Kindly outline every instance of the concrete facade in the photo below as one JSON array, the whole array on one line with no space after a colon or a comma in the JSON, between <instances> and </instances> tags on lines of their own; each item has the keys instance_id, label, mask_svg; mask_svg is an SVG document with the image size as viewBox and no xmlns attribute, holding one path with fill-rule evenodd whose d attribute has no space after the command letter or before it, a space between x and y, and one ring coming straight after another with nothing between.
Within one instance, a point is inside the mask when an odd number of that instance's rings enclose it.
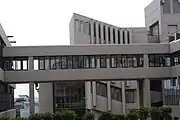
<instances>
[{"instance_id":1,"label":"concrete facade","mask_svg":"<svg viewBox=\"0 0 180 120\"><path fill-rule=\"evenodd\" d=\"M180 38L178 33L180 24L180 4L175 0L155 0L145 8L145 19L146 27L134 28L122 28L112 25L84 16L74 13L69 25L70 31L70 45L66 46L5 46L3 49L3 56L4 68L0 70L0 77L4 82L9 84L18 83L30 83L30 96L33 100L34 93L33 90L34 88L33 83L39 83L40 87L39 94L39 108L40 112L55 112L57 108L65 108L69 107L81 112L78 113L80 119L82 114L88 111L93 111L97 119L101 112L110 111L115 114L127 113L131 108L138 108L141 106L149 107L166 105L172 107L173 111L173 117L180 117L178 113L180 100L180 73L179 75L180 65ZM35 112L33 108L34 101L31 100L31 113ZM6 34L2 32L0 33L2 36Z\"/></svg>"}]
</instances>

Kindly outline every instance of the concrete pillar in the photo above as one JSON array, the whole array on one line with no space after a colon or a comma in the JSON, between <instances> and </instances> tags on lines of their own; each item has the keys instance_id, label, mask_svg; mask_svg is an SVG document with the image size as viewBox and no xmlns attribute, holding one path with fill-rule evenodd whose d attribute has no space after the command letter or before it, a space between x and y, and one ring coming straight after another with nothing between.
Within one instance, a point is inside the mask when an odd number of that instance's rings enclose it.
<instances>
[{"instance_id":1,"label":"concrete pillar","mask_svg":"<svg viewBox=\"0 0 180 120\"><path fill-rule=\"evenodd\" d=\"M99 34L99 24L101 23L96 22L96 32L95 30L96 34L96 44L101 44L101 42L99 36L100 32Z\"/></svg>"},{"instance_id":2,"label":"concrete pillar","mask_svg":"<svg viewBox=\"0 0 180 120\"><path fill-rule=\"evenodd\" d=\"M117 45L118 43L118 28L115 28L115 41Z\"/></svg>"},{"instance_id":3,"label":"concrete pillar","mask_svg":"<svg viewBox=\"0 0 180 120\"><path fill-rule=\"evenodd\" d=\"M137 86L136 95L136 99L137 109L141 108L140 107L140 95L139 91L140 93L139 81L137 81Z\"/></svg>"},{"instance_id":4,"label":"concrete pillar","mask_svg":"<svg viewBox=\"0 0 180 120\"><path fill-rule=\"evenodd\" d=\"M144 59L144 66L145 68L149 67L149 62L147 53L146 55L145 53L143 57Z\"/></svg>"},{"instance_id":5,"label":"concrete pillar","mask_svg":"<svg viewBox=\"0 0 180 120\"><path fill-rule=\"evenodd\" d=\"M151 97L149 96L151 96L150 92L151 94L150 89L150 80L148 79L144 79L143 82L143 101L144 107L150 108L151 106Z\"/></svg>"},{"instance_id":6,"label":"concrete pillar","mask_svg":"<svg viewBox=\"0 0 180 120\"><path fill-rule=\"evenodd\" d=\"M106 25L105 28L106 31L104 32L106 33L105 36L106 44L109 44L108 34L109 36L108 31L108 27L110 26Z\"/></svg>"},{"instance_id":7,"label":"concrete pillar","mask_svg":"<svg viewBox=\"0 0 180 120\"><path fill-rule=\"evenodd\" d=\"M126 114L126 104L125 91L125 81L122 81L121 85L122 83L122 108L123 114Z\"/></svg>"},{"instance_id":8,"label":"concrete pillar","mask_svg":"<svg viewBox=\"0 0 180 120\"><path fill-rule=\"evenodd\" d=\"M32 82L30 83L29 84L29 89L30 103L30 114L31 114L35 113L34 106L34 83Z\"/></svg>"},{"instance_id":9,"label":"concrete pillar","mask_svg":"<svg viewBox=\"0 0 180 120\"><path fill-rule=\"evenodd\" d=\"M92 99L91 95L92 97L91 90L91 82L86 82L85 85L85 95L86 105L86 109L87 109L91 110L92 109L92 105L91 102L92 104L92 100L91 97Z\"/></svg>"},{"instance_id":10,"label":"concrete pillar","mask_svg":"<svg viewBox=\"0 0 180 120\"><path fill-rule=\"evenodd\" d=\"M30 114L33 114L34 112L34 83L32 82L30 83L29 84L29 89L30 103ZM30 71L34 70L34 64L33 57L29 57L29 65L28 66Z\"/></svg>"},{"instance_id":11,"label":"concrete pillar","mask_svg":"<svg viewBox=\"0 0 180 120\"><path fill-rule=\"evenodd\" d=\"M108 111L111 111L111 86L110 88L111 84L111 81L107 81L107 91L108 105Z\"/></svg>"},{"instance_id":12,"label":"concrete pillar","mask_svg":"<svg viewBox=\"0 0 180 120\"><path fill-rule=\"evenodd\" d=\"M93 91L92 89L93 93L93 105L95 108L96 104L96 82L94 80L92 83L92 87Z\"/></svg>"},{"instance_id":13,"label":"concrete pillar","mask_svg":"<svg viewBox=\"0 0 180 120\"><path fill-rule=\"evenodd\" d=\"M123 38L124 40L123 35L123 29L121 29L120 32L120 44L123 44Z\"/></svg>"},{"instance_id":14,"label":"concrete pillar","mask_svg":"<svg viewBox=\"0 0 180 120\"><path fill-rule=\"evenodd\" d=\"M91 21L91 37L90 44L94 44L94 21Z\"/></svg>"},{"instance_id":15,"label":"concrete pillar","mask_svg":"<svg viewBox=\"0 0 180 120\"><path fill-rule=\"evenodd\" d=\"M54 91L53 84L54 83L40 83L39 88L39 111L40 113L47 112L53 113L53 106L54 108L56 105L54 106L53 103L53 99L56 99L54 98L55 92L53 95L53 89Z\"/></svg>"},{"instance_id":16,"label":"concrete pillar","mask_svg":"<svg viewBox=\"0 0 180 120\"><path fill-rule=\"evenodd\" d=\"M110 27L110 38L111 44L114 44L113 39L113 27Z\"/></svg>"},{"instance_id":17,"label":"concrete pillar","mask_svg":"<svg viewBox=\"0 0 180 120\"><path fill-rule=\"evenodd\" d=\"M125 44L128 44L128 37L127 30L125 30Z\"/></svg>"},{"instance_id":18,"label":"concrete pillar","mask_svg":"<svg viewBox=\"0 0 180 120\"><path fill-rule=\"evenodd\" d=\"M130 37L130 44L134 43L133 42L132 38L133 40L133 31L132 27L129 31Z\"/></svg>"},{"instance_id":19,"label":"concrete pillar","mask_svg":"<svg viewBox=\"0 0 180 120\"><path fill-rule=\"evenodd\" d=\"M100 24L101 34L100 32L101 36L101 37L100 41L101 39L101 44L105 44L106 42L104 36L104 28L103 30L104 24Z\"/></svg>"}]
</instances>

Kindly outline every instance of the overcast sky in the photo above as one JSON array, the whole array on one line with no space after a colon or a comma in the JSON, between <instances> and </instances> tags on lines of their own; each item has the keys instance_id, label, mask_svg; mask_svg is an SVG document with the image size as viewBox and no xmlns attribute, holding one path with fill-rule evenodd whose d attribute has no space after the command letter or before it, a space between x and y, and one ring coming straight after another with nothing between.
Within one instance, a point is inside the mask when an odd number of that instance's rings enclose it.
<instances>
[{"instance_id":1,"label":"overcast sky","mask_svg":"<svg viewBox=\"0 0 180 120\"><path fill-rule=\"evenodd\" d=\"M144 17L144 7L148 5L152 0L88 0L30 0L1 0L0 15L0 21L7 35L12 35L17 42L17 43L12 45L22 46L35 45L67 45L70 43L69 36L69 22L71 18L73 13L77 13L114 25L121 27L141 27L145 26ZM29 94L28 89L28 85L17 85L15 92L15 96L22 94ZM35 95L37 96L37 92Z\"/></svg>"}]
</instances>

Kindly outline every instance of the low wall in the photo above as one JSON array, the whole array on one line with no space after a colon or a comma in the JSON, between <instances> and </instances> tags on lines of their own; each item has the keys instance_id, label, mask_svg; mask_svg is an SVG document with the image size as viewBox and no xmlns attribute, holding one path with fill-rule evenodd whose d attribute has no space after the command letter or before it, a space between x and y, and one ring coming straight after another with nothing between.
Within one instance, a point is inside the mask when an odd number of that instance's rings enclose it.
<instances>
[{"instance_id":1,"label":"low wall","mask_svg":"<svg viewBox=\"0 0 180 120\"><path fill-rule=\"evenodd\" d=\"M10 118L16 117L16 109L12 109L2 112L0 112L0 116L5 116L12 117Z\"/></svg>"}]
</instances>

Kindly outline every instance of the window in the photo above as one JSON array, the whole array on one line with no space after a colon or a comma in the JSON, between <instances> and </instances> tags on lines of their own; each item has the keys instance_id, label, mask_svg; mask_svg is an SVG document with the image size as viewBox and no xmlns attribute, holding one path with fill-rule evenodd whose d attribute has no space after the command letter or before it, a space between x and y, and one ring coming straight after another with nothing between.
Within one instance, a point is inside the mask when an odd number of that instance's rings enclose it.
<instances>
[{"instance_id":1,"label":"window","mask_svg":"<svg viewBox=\"0 0 180 120\"><path fill-rule=\"evenodd\" d=\"M96 23L94 21L94 36L96 39Z\"/></svg>"},{"instance_id":2,"label":"window","mask_svg":"<svg viewBox=\"0 0 180 120\"><path fill-rule=\"evenodd\" d=\"M101 28L99 23L98 27L99 33L100 45L101 43Z\"/></svg>"},{"instance_id":3,"label":"window","mask_svg":"<svg viewBox=\"0 0 180 120\"><path fill-rule=\"evenodd\" d=\"M122 62L121 55L117 55L117 66L118 68L122 68Z\"/></svg>"},{"instance_id":4,"label":"window","mask_svg":"<svg viewBox=\"0 0 180 120\"><path fill-rule=\"evenodd\" d=\"M61 58L62 57L58 56L56 58L56 64L55 62L56 68L57 69L61 69Z\"/></svg>"},{"instance_id":5,"label":"window","mask_svg":"<svg viewBox=\"0 0 180 120\"><path fill-rule=\"evenodd\" d=\"M106 68L107 67L106 63L107 61L106 60L106 56L100 56L100 68Z\"/></svg>"},{"instance_id":6,"label":"window","mask_svg":"<svg viewBox=\"0 0 180 120\"><path fill-rule=\"evenodd\" d=\"M113 43L115 44L116 43L115 38L115 29L113 29Z\"/></svg>"},{"instance_id":7,"label":"window","mask_svg":"<svg viewBox=\"0 0 180 120\"><path fill-rule=\"evenodd\" d=\"M45 57L45 69L48 70L50 66L49 57Z\"/></svg>"},{"instance_id":8,"label":"window","mask_svg":"<svg viewBox=\"0 0 180 120\"><path fill-rule=\"evenodd\" d=\"M39 66L38 64L39 67L39 70L44 70L45 68L45 57L39 57L38 60L39 64L38 62Z\"/></svg>"},{"instance_id":9,"label":"window","mask_svg":"<svg viewBox=\"0 0 180 120\"><path fill-rule=\"evenodd\" d=\"M97 93L95 94L105 97L107 97L107 88L106 84L105 84L98 82L96 83L96 87Z\"/></svg>"},{"instance_id":10,"label":"window","mask_svg":"<svg viewBox=\"0 0 180 120\"><path fill-rule=\"evenodd\" d=\"M122 55L122 66L123 68L127 68L128 66L128 60L127 55Z\"/></svg>"},{"instance_id":11,"label":"window","mask_svg":"<svg viewBox=\"0 0 180 120\"><path fill-rule=\"evenodd\" d=\"M90 56L90 68L95 68L96 66L96 61L95 56Z\"/></svg>"},{"instance_id":12,"label":"window","mask_svg":"<svg viewBox=\"0 0 180 120\"><path fill-rule=\"evenodd\" d=\"M135 90L127 90L125 91L126 103L135 103Z\"/></svg>"},{"instance_id":13,"label":"window","mask_svg":"<svg viewBox=\"0 0 180 120\"><path fill-rule=\"evenodd\" d=\"M68 65L67 64L68 69L72 69L72 56L67 56L67 63Z\"/></svg>"},{"instance_id":14,"label":"window","mask_svg":"<svg viewBox=\"0 0 180 120\"><path fill-rule=\"evenodd\" d=\"M50 57L50 69L56 69L56 57Z\"/></svg>"},{"instance_id":15,"label":"window","mask_svg":"<svg viewBox=\"0 0 180 120\"><path fill-rule=\"evenodd\" d=\"M117 88L113 86L111 86L111 98L114 100L118 101L122 101L122 95L121 88Z\"/></svg>"},{"instance_id":16,"label":"window","mask_svg":"<svg viewBox=\"0 0 180 120\"><path fill-rule=\"evenodd\" d=\"M111 44L110 35L110 27L108 27L108 40L109 44Z\"/></svg>"},{"instance_id":17,"label":"window","mask_svg":"<svg viewBox=\"0 0 180 120\"><path fill-rule=\"evenodd\" d=\"M127 32L127 41L129 45L130 43L130 34L128 30Z\"/></svg>"},{"instance_id":18,"label":"window","mask_svg":"<svg viewBox=\"0 0 180 120\"><path fill-rule=\"evenodd\" d=\"M76 69L78 68L78 56L73 56L73 68Z\"/></svg>"},{"instance_id":19,"label":"window","mask_svg":"<svg viewBox=\"0 0 180 120\"><path fill-rule=\"evenodd\" d=\"M67 69L67 57L66 56L62 56L61 58L62 62L62 67L61 65L62 69Z\"/></svg>"},{"instance_id":20,"label":"window","mask_svg":"<svg viewBox=\"0 0 180 120\"><path fill-rule=\"evenodd\" d=\"M84 59L83 61L83 56L78 56L78 68L84 68L84 62L83 64Z\"/></svg>"},{"instance_id":21,"label":"window","mask_svg":"<svg viewBox=\"0 0 180 120\"><path fill-rule=\"evenodd\" d=\"M123 29L123 44L125 44L125 33Z\"/></svg>"},{"instance_id":22,"label":"window","mask_svg":"<svg viewBox=\"0 0 180 120\"><path fill-rule=\"evenodd\" d=\"M120 30L118 30L118 44L120 44Z\"/></svg>"},{"instance_id":23,"label":"window","mask_svg":"<svg viewBox=\"0 0 180 120\"><path fill-rule=\"evenodd\" d=\"M117 56L116 55L112 55L111 57L110 55L110 64L112 68L116 68L117 66Z\"/></svg>"},{"instance_id":24,"label":"window","mask_svg":"<svg viewBox=\"0 0 180 120\"><path fill-rule=\"evenodd\" d=\"M106 30L104 25L103 28L103 32L104 40L104 44L106 44Z\"/></svg>"},{"instance_id":25,"label":"window","mask_svg":"<svg viewBox=\"0 0 180 120\"><path fill-rule=\"evenodd\" d=\"M133 58L132 60L132 55L128 55L128 68L134 67L133 66L133 60L132 62Z\"/></svg>"},{"instance_id":26,"label":"window","mask_svg":"<svg viewBox=\"0 0 180 120\"><path fill-rule=\"evenodd\" d=\"M89 57L89 56L84 56L84 68L89 68L90 66L90 65L89 62L90 64Z\"/></svg>"},{"instance_id":27,"label":"window","mask_svg":"<svg viewBox=\"0 0 180 120\"><path fill-rule=\"evenodd\" d=\"M168 25L168 34L171 35L172 35L178 31L178 26L176 25Z\"/></svg>"},{"instance_id":28,"label":"window","mask_svg":"<svg viewBox=\"0 0 180 120\"><path fill-rule=\"evenodd\" d=\"M165 55L161 54L152 54L148 56L149 58L149 67L170 67L171 65L171 56L169 55L163 54Z\"/></svg>"}]
</instances>

